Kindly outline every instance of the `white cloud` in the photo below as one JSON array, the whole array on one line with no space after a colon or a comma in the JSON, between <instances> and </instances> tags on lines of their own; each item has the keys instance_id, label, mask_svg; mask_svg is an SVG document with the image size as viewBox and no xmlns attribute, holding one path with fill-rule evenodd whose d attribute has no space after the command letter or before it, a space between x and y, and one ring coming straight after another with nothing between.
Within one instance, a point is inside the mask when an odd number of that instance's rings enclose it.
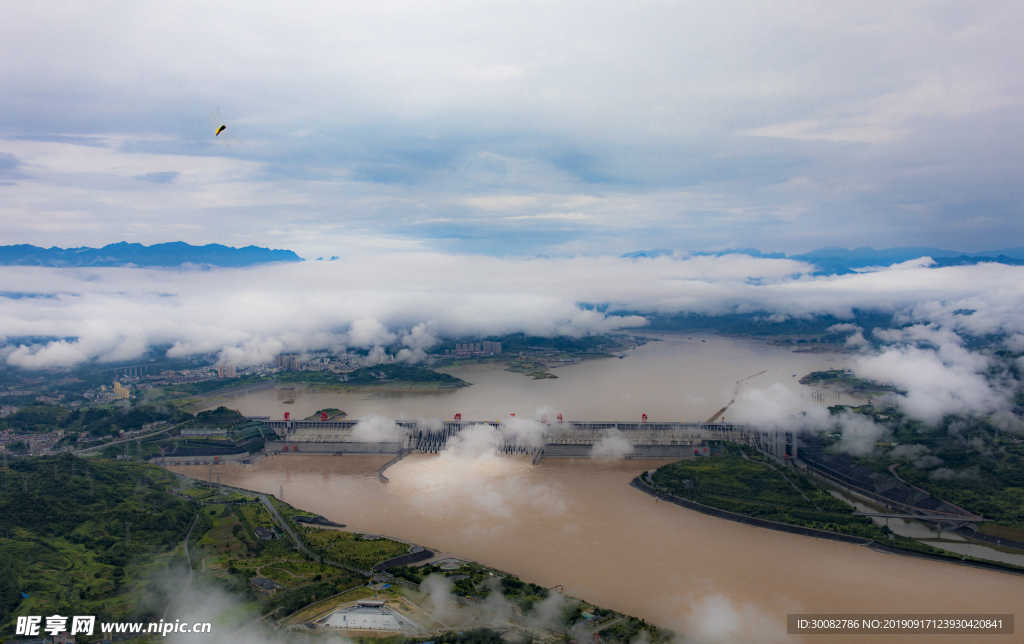
<instances>
[{"instance_id":1,"label":"white cloud","mask_svg":"<svg viewBox=\"0 0 1024 644\"><path fill-rule=\"evenodd\" d=\"M862 357L853 362L852 368L858 376L892 384L907 393L893 396L912 417L932 423L951 413L968 414L988 414L1008 409L1010 399L1008 382L993 381L988 372L993 363L988 356L966 349L961 338L950 330L933 325L916 325L905 329L874 333L875 337L895 344L882 350L879 354Z\"/></svg>"},{"instance_id":2,"label":"white cloud","mask_svg":"<svg viewBox=\"0 0 1024 644\"><path fill-rule=\"evenodd\" d=\"M392 420L376 415L369 415L360 419L352 431L351 440L362 442L401 442L407 434L406 430Z\"/></svg>"},{"instance_id":3,"label":"white cloud","mask_svg":"<svg viewBox=\"0 0 1024 644\"><path fill-rule=\"evenodd\" d=\"M1 352L7 364L31 369L133 359L153 345L170 345L169 356L211 352L237 365L269 363L277 353L356 347L368 348L367 365L386 359L383 347L400 343L399 359L421 361L439 337L497 335L513 332L577 337L643 327L648 321L634 314L764 312L778 320L824 314L847 318L856 309L890 311L900 328L872 329L873 340L888 345L872 352L859 330L849 337L863 352L850 366L858 376L894 384L902 393L891 396L913 417L932 423L949 413L995 414L1008 431L1020 427L1010 412L1014 382L1008 374L992 374L993 357L967 348L959 334L1004 334L1011 345L1024 331L1024 268L991 264L937 269L905 266L846 276L812 277L802 263L742 256L623 259L607 257L507 259L479 256L395 252L354 256L338 261L210 270L0 268L0 292L16 295L0 296L0 327L4 339L49 336L63 339L34 344L15 342ZM766 390L745 389L727 416L736 422L780 423L804 406L792 393L780 386ZM845 422L846 432L869 437L844 441L852 449L884 433ZM610 312L602 313L580 303L608 303ZM522 440L530 441L529 423L523 419ZM844 322L832 331L850 332L855 326ZM953 313L966 308L976 311L971 316Z\"/></svg>"},{"instance_id":4,"label":"white cloud","mask_svg":"<svg viewBox=\"0 0 1024 644\"><path fill-rule=\"evenodd\" d=\"M630 440L618 429L611 428L604 431L601 437L592 447L591 458L598 459L620 459L630 454L635 450Z\"/></svg>"},{"instance_id":5,"label":"white cloud","mask_svg":"<svg viewBox=\"0 0 1024 644\"><path fill-rule=\"evenodd\" d=\"M849 244L921 242L991 246L1021 235L1010 132L1019 131L1023 81L1013 62L1021 58L1019 2L980 3L951 10L939 4L899 8L879 2L821 6L697 4L558 3L529 8L515 3L476 5L450 0L425 5L399 0L354 6L311 1L297 14L286 7L227 1L218 7L232 22L209 20L207 4L188 2L124 11L112 6L59 10L23 2L0 23L0 61L0 75L5 119L0 151L18 159L1 167L0 222L9 242L96 246L125 237L148 244L185 234L189 242L263 243L275 230L284 244L312 257L349 247L409 245L534 254L579 245L586 252L622 252L657 244L696 250L735 241L794 252L842 239ZM215 103L245 145L222 150L213 138L206 113ZM170 184L137 180L158 173L178 173Z\"/></svg>"},{"instance_id":6,"label":"white cloud","mask_svg":"<svg viewBox=\"0 0 1024 644\"><path fill-rule=\"evenodd\" d=\"M878 309L928 323L893 331L873 330L874 338L897 344L854 364L861 374L916 390L923 386L950 399L978 400L985 390L984 370L990 359L962 347L955 332L1024 334L1024 320L1017 313L1024 304L1024 268L995 265L881 270L875 273L813 278L799 262L732 255L720 257L655 258L637 261L607 257L560 259L502 259L480 256L398 252L352 256L339 261L200 271L133 269L58 269L31 267L0 267L0 293L31 293L32 297L0 297L0 330L5 338L49 336L74 339L12 349L6 361L30 369L85 361L131 359L153 344L172 345L171 356L214 351L237 364L266 363L278 352L354 346L373 348L400 341L414 359L440 336L489 335L520 331L535 335L586 335L644 326L643 317L597 312L578 303L608 303L613 311L723 313L761 310L780 317L828 314L846 318L855 309ZM967 305L978 312L966 317L951 312ZM963 409L982 409L984 402Z\"/></svg>"}]
</instances>

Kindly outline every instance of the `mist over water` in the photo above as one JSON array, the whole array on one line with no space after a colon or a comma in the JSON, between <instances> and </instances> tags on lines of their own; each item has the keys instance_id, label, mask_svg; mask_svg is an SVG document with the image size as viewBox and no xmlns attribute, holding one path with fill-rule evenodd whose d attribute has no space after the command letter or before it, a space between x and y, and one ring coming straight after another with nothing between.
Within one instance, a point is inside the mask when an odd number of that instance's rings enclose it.
<instances>
[{"instance_id":1,"label":"mist over water","mask_svg":"<svg viewBox=\"0 0 1024 644\"><path fill-rule=\"evenodd\" d=\"M326 407L344 409L352 419L372 414L399 419L451 419L456 412L468 420L509 419L509 413L536 418L546 413L552 421L556 413L563 413L565 420L638 420L645 412L651 421L704 421L731 400L736 381L767 369L767 373L745 382L742 391L767 388L776 383L792 394L798 402L790 414L815 405L809 397L801 399L798 379L811 371L842 368L854 357L841 354L794 353L789 348L768 345L758 340L696 334L688 335L657 335L662 339L631 350L625 359L597 359L551 369L558 379L535 380L524 374L505 371L503 364L469 364L446 371L471 383L471 387L442 390L387 390L365 389L349 393L296 393L293 404L286 404L271 390L209 403L209 408L223 404L249 415L265 415L280 419L287 410L295 418L302 418ZM828 404L860 404L864 400L843 395Z\"/></svg>"},{"instance_id":2,"label":"mist over water","mask_svg":"<svg viewBox=\"0 0 1024 644\"><path fill-rule=\"evenodd\" d=\"M666 461L641 460L545 460L533 467L526 458L504 457L485 452L410 456L388 469L391 484L382 484L375 474L389 456L278 456L247 467L221 466L222 483L276 494L282 485L287 502L349 525L348 529L390 535L494 567L549 588L563 582L567 594L714 642L802 641L784 636L787 612L904 613L1021 613L1024 609L1024 577L873 552L863 547L775 532L724 521L655 501L627 485L632 477ZM207 467L176 467L172 470L205 479ZM843 641L877 643L877 637L848 635ZM901 642L929 642L928 637L901 636ZM970 641L1009 642L1015 639L995 636Z\"/></svg>"},{"instance_id":3,"label":"mist over water","mask_svg":"<svg viewBox=\"0 0 1024 644\"><path fill-rule=\"evenodd\" d=\"M298 393L287 406L273 390L209 404L225 404L246 414L301 418L327 406L343 409L372 435L392 430L396 418L437 420L461 412L466 420L502 419L502 431L483 424L463 430L438 456L410 455L387 470L390 484L381 484L375 473L391 457L278 455L246 468L222 466L223 483L276 494L282 486L286 501L362 531L388 535L492 566L547 587L564 584L566 593L685 633L699 642L809 641L785 636L786 613L1011 613L1024 611L1024 578L870 551L863 547L774 532L716 519L651 499L627 485L632 477L667 461L620 460L629 450L614 432L601 437L592 460L545 459L533 467L529 458L497 455L504 431L528 443L539 425L531 419L562 413L566 420L638 420L646 412L650 420L704 421L736 396L725 420L764 424L796 421L790 416L806 410L808 423L830 418L825 404L862 404L864 399L841 395L813 399L797 380L808 372L854 366L859 355L798 353L751 339L675 334L630 351L626 359L600 359L551 370L560 378L537 381L496 364L473 364L450 370L473 386L445 391L385 391L368 389L349 393ZM873 440L874 427L861 427L839 415L843 433ZM203 479L206 468L173 468ZM844 641L876 641L869 637L845 636ZM930 639L905 636L900 641L924 643ZM745 381L737 394L736 381L766 371Z\"/></svg>"}]
</instances>

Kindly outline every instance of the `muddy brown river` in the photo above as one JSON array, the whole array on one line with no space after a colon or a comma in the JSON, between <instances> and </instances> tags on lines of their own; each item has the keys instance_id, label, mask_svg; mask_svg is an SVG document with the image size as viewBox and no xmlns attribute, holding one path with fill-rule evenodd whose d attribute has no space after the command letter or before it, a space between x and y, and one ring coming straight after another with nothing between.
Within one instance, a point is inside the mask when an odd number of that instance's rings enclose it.
<instances>
[{"instance_id":1,"label":"muddy brown river","mask_svg":"<svg viewBox=\"0 0 1024 644\"><path fill-rule=\"evenodd\" d=\"M661 503L627 486L633 476L663 461L542 460L539 465L485 452L472 455L410 456L388 470L391 484L379 482L376 469L390 457L284 455L266 459L250 467L220 466L221 482L276 495L283 486L285 501L347 525L349 529L389 535L498 568L547 587L564 584L565 593L712 642L783 642L802 641L883 642L887 636L786 636L786 613L1024 613L1024 577L874 552L863 547L749 527ZM895 636L901 642L1024 642L1024 625L1017 625L1017 635L965 636ZM209 468L195 466L170 468L194 478L207 479Z\"/></svg>"},{"instance_id":2,"label":"muddy brown river","mask_svg":"<svg viewBox=\"0 0 1024 644\"><path fill-rule=\"evenodd\" d=\"M775 396L788 393L789 399L775 403L785 408L785 415L796 413L812 405L811 390L798 384L799 378L813 371L848 367L853 355L825 353L800 353L752 339L705 335L658 335L662 340L627 350L627 357L586 360L581 363L556 366L549 371L558 378L536 380L524 374L506 371L504 364L468 364L445 369L472 385L464 388L419 390L366 388L350 392L311 392L299 385L293 390L272 389L228 399L211 399L206 407L225 405L246 415L282 418L286 411L296 420L330 407L344 410L352 420L375 414L394 419L452 419L456 412L471 420L503 419L512 414L537 418L562 412L566 420L638 420L647 413L651 421L705 421L732 398L738 380L746 379L736 405L726 415L726 420L745 422L754 419L735 417L745 403L744 397L776 386ZM864 399L838 394L819 401L825 404L863 404Z\"/></svg>"}]
</instances>

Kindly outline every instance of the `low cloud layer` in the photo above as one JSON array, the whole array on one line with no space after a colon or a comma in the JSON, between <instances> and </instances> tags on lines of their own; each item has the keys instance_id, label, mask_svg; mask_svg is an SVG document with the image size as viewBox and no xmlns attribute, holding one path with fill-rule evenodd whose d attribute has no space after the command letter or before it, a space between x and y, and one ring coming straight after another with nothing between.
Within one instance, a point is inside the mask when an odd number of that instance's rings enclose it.
<instances>
[{"instance_id":1,"label":"low cloud layer","mask_svg":"<svg viewBox=\"0 0 1024 644\"><path fill-rule=\"evenodd\" d=\"M620 459L630 454L634 451L634 447L630 441L620 430L612 428L604 431L601 438L592 446L591 457L597 459Z\"/></svg>"},{"instance_id":2,"label":"low cloud layer","mask_svg":"<svg viewBox=\"0 0 1024 644\"><path fill-rule=\"evenodd\" d=\"M360 419L352 431L350 440L364 442L401 442L407 435L407 431L392 420L376 415L370 415Z\"/></svg>"},{"instance_id":3,"label":"low cloud layer","mask_svg":"<svg viewBox=\"0 0 1024 644\"><path fill-rule=\"evenodd\" d=\"M823 315L852 320L833 327L831 332L852 334L848 345L862 354L851 365L857 375L893 384L902 392L892 397L914 417L932 423L946 413L1008 414L1014 381L1009 373L993 373L993 357L967 348L965 336L988 336L1012 351L1024 345L1024 268L991 264L933 269L925 259L866 273L838 276L813 276L811 267L794 261L734 255L629 259L602 257L512 259L431 253L394 253L349 257L342 261L210 270L0 268L0 357L12 366L34 369L136 359L154 345L168 345L170 357L212 352L237 365L270 363L278 353L359 348L380 359L384 346L397 346L399 360L420 361L441 338L496 335L519 331L538 336L584 336L646 327L650 315L694 313L711 315L766 312L774 321ZM872 310L893 316L887 328L862 328L852 323L856 310ZM761 417L774 417L785 404L762 391ZM730 420L741 420L755 389L731 411ZM529 425L517 429L524 444L533 444Z\"/></svg>"},{"instance_id":4,"label":"low cloud layer","mask_svg":"<svg viewBox=\"0 0 1024 644\"><path fill-rule=\"evenodd\" d=\"M800 396L777 382L766 389L751 388L742 392L730 410L730 421L748 423L764 429L785 428L789 430L822 430L840 435L841 439L836 446L837 450L857 455L864 455L873 452L875 442L887 436L889 432L887 428L862 415L845 412L833 415L823 406L803 400Z\"/></svg>"},{"instance_id":5,"label":"low cloud layer","mask_svg":"<svg viewBox=\"0 0 1024 644\"><path fill-rule=\"evenodd\" d=\"M962 338L950 329L936 324L921 324L898 330L877 330L874 335L888 345L878 354L860 358L853 365L854 372L861 377L892 384L904 392L891 396L912 417L934 424L946 414L986 414L1009 410L1015 382L1008 373L992 374L996 366L991 356L968 350Z\"/></svg>"},{"instance_id":6,"label":"low cloud layer","mask_svg":"<svg viewBox=\"0 0 1024 644\"><path fill-rule=\"evenodd\" d=\"M1024 268L990 265L929 269L916 264L847 276L811 277L809 266L790 260L761 259L740 255L632 260L606 257L559 259L505 259L425 253L396 253L377 257L348 257L345 261L205 271L7 267L0 269L0 328L3 339L48 336L62 339L40 344L10 345L3 356L9 364L27 368L67 366L95 359L105 361L132 360L153 344L171 345L170 356L215 352L238 365L270 362L279 352L318 349L369 348L400 342L408 359L417 359L442 336L489 335L520 331L535 335L583 335L642 328L647 322L641 314L769 312L779 319L820 314L850 318L855 309L876 309L896 315L898 321L931 323L945 333L1024 334ZM864 372L886 372L886 357L876 367L865 361ZM901 359L923 361L927 358L907 351ZM580 303L608 305L607 314ZM967 307L978 311L969 317L955 312ZM954 359L954 347L947 341L943 345Z\"/></svg>"}]
</instances>

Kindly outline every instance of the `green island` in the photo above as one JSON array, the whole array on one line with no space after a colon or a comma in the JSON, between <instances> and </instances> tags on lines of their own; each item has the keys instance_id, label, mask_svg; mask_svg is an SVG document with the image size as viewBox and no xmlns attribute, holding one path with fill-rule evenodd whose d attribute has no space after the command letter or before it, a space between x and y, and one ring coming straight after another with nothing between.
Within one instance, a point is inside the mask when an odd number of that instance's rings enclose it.
<instances>
[{"instance_id":1,"label":"green island","mask_svg":"<svg viewBox=\"0 0 1024 644\"><path fill-rule=\"evenodd\" d=\"M319 420L322 418L322 414L327 414L327 419L332 420L338 418L344 418L348 413L336 408L324 408L317 411L304 419L307 420Z\"/></svg>"},{"instance_id":2,"label":"green island","mask_svg":"<svg viewBox=\"0 0 1024 644\"><path fill-rule=\"evenodd\" d=\"M805 385L821 385L830 387L846 393L856 393L864 395L875 395L897 391L894 386L857 377L847 370L839 369L813 372L801 378L798 383Z\"/></svg>"},{"instance_id":3,"label":"green island","mask_svg":"<svg viewBox=\"0 0 1024 644\"><path fill-rule=\"evenodd\" d=\"M535 379L553 379L559 377L550 373L540 360L532 357L517 357L510 360L506 369L507 371L523 373L531 376Z\"/></svg>"},{"instance_id":4,"label":"green island","mask_svg":"<svg viewBox=\"0 0 1024 644\"><path fill-rule=\"evenodd\" d=\"M276 384L302 383L308 388L323 391L347 391L366 388L453 388L469 386L469 383L449 374L422 367L414 366L395 362L359 368L346 374L335 374L330 372L298 371L281 372L276 375Z\"/></svg>"}]
</instances>

